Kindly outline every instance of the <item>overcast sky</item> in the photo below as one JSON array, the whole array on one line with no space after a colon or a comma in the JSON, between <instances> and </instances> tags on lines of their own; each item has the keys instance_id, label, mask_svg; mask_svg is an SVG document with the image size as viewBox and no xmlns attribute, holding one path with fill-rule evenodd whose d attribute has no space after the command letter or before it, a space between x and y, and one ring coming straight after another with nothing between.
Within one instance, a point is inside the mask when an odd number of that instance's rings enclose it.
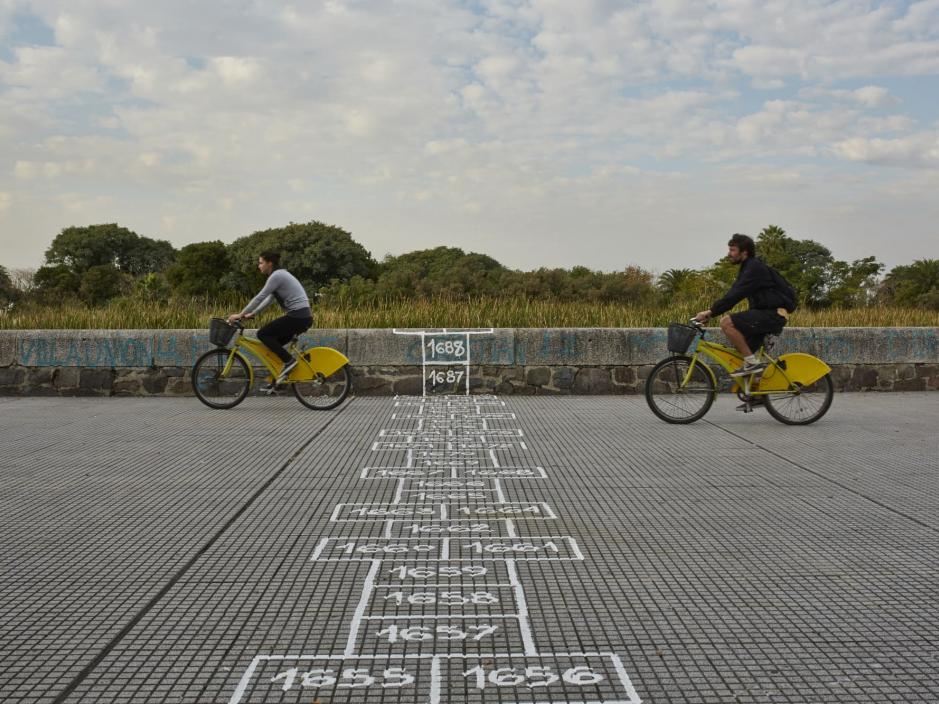
<instances>
[{"instance_id":1,"label":"overcast sky","mask_svg":"<svg viewBox=\"0 0 939 704\"><path fill-rule=\"evenodd\" d=\"M217 239L228 242L259 229L316 219L348 229L376 257L446 244L485 253L514 268L582 265L609 271L635 264L654 270L709 265L723 254L728 235L777 224L796 238L817 240L847 261L872 254L889 266L939 255L939 1L790 0L518 0L296 0L0 0L0 263L10 268L37 266L53 237L65 226L112 222L175 245Z\"/></svg>"}]
</instances>

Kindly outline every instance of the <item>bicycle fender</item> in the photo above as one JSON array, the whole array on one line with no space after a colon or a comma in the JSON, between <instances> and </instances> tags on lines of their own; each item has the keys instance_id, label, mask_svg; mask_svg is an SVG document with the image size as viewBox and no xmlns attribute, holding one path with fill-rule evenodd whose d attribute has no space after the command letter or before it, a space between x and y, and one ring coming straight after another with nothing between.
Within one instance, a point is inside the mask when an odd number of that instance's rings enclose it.
<instances>
[{"instance_id":1,"label":"bicycle fender","mask_svg":"<svg viewBox=\"0 0 939 704\"><path fill-rule=\"evenodd\" d=\"M307 363L314 373L320 373L327 378L349 363L349 359L341 353L334 349L327 347L315 347L308 350L303 354L303 358ZM299 368L303 365L299 365L290 375L290 379L294 378L295 373L299 376L305 376L304 371Z\"/></svg>"},{"instance_id":2,"label":"bicycle fender","mask_svg":"<svg viewBox=\"0 0 939 704\"><path fill-rule=\"evenodd\" d=\"M831 368L821 360L809 354L796 352L782 355L777 360L784 364L785 374L771 366L759 381L759 391L767 391L786 390L789 386L789 381L796 382L804 386L812 384L831 372Z\"/></svg>"}]
</instances>

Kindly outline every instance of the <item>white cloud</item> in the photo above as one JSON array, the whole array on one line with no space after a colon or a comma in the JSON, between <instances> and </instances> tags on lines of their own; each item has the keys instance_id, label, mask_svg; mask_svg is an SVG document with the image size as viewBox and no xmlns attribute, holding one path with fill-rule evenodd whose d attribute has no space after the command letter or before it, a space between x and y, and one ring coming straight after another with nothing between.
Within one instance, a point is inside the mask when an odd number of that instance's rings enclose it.
<instances>
[{"instance_id":1,"label":"white cloud","mask_svg":"<svg viewBox=\"0 0 939 704\"><path fill-rule=\"evenodd\" d=\"M922 133L900 138L891 139L875 138L871 139L858 137L844 140L833 145L834 152L842 158L852 161L906 167L924 167L939 168L939 133Z\"/></svg>"},{"instance_id":2,"label":"white cloud","mask_svg":"<svg viewBox=\"0 0 939 704\"><path fill-rule=\"evenodd\" d=\"M125 222L147 235L170 237L177 243L238 236L291 219L314 217L346 226L373 251L400 251L447 242L483 250L520 267L532 255L569 265L572 231L587 264L604 268L607 248L629 250L621 234L632 222L662 236L691 223L694 209L715 229L730 221L733 210L774 213L792 192L837 198L835 183L860 202L870 184L822 176L823 166L898 173L875 167L935 168L928 135L918 126L936 120L901 102L891 75L939 74L939 39L933 18L936 2L875 6L850 0L778 3L651 0L627 4L605 0L482 0L477 4L424 0L402 5L373 0L272 6L262 3L36 0L27 6L54 30L57 47L14 45L10 61L0 63L0 144L10 166L0 173L0 191L15 193L4 214L19 232L33 228L38 242L20 264L34 264L56 229L75 217ZM0 33L12 22L0 4ZM647 256L662 259L671 252L652 247ZM716 178L727 191L716 196L711 185Z\"/></svg>"}]
</instances>

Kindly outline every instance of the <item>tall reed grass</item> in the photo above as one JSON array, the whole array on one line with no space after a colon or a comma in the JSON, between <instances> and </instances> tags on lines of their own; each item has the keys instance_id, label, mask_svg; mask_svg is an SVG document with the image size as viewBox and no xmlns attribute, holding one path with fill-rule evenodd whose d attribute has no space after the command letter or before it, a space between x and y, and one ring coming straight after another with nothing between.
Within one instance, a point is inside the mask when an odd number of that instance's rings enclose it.
<instances>
[{"instance_id":1,"label":"tall reed grass","mask_svg":"<svg viewBox=\"0 0 939 704\"><path fill-rule=\"evenodd\" d=\"M407 301L383 301L360 305L337 303L314 306L315 327L322 328L516 327L521 328L568 327L663 327L670 322L687 320L698 310L687 306L639 307L609 303L548 301L517 298L486 298L466 301L431 299ZM114 300L104 307L91 308L77 302L65 301L58 305L27 304L0 311L0 329L207 329L209 318L236 311L243 302L185 298L159 302L125 298ZM790 327L939 327L939 312L921 309L875 306L855 309L799 310L791 317ZM255 324L262 324L280 313L270 308Z\"/></svg>"}]
</instances>

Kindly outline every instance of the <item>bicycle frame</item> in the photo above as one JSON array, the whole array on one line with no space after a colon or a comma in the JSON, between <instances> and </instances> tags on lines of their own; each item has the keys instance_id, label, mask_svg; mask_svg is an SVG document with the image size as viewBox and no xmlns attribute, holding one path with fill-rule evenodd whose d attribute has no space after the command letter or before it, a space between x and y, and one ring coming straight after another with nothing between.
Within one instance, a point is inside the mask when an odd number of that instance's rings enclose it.
<instances>
[{"instance_id":1,"label":"bicycle frame","mask_svg":"<svg viewBox=\"0 0 939 704\"><path fill-rule=\"evenodd\" d=\"M283 383L293 383L312 380L320 376L327 378L349 362L348 358L336 350L326 347L315 347L300 351L297 357L299 362ZM250 383L254 383L254 366L250 363L249 355L257 358L275 379L283 366L283 361L258 339L247 337L239 330L236 336L227 361L222 373L223 377L229 374L235 355L240 356L248 366Z\"/></svg>"},{"instance_id":2,"label":"bicycle frame","mask_svg":"<svg viewBox=\"0 0 939 704\"><path fill-rule=\"evenodd\" d=\"M751 388L752 377L744 377L735 383L731 390L736 392L740 387L745 394L754 396L788 391L813 384L831 371L830 367L817 357L804 353L787 353L776 359L767 354L764 349L763 354L769 361L769 365L756 382L755 386ZM743 361L743 357L736 349L714 342L704 340L701 335L697 335L688 350L692 360L682 386L689 382L694 366L699 363L699 355L703 355L713 360L729 373L739 368ZM707 364L701 363L705 369L717 386L717 381L712 369Z\"/></svg>"}]
</instances>

